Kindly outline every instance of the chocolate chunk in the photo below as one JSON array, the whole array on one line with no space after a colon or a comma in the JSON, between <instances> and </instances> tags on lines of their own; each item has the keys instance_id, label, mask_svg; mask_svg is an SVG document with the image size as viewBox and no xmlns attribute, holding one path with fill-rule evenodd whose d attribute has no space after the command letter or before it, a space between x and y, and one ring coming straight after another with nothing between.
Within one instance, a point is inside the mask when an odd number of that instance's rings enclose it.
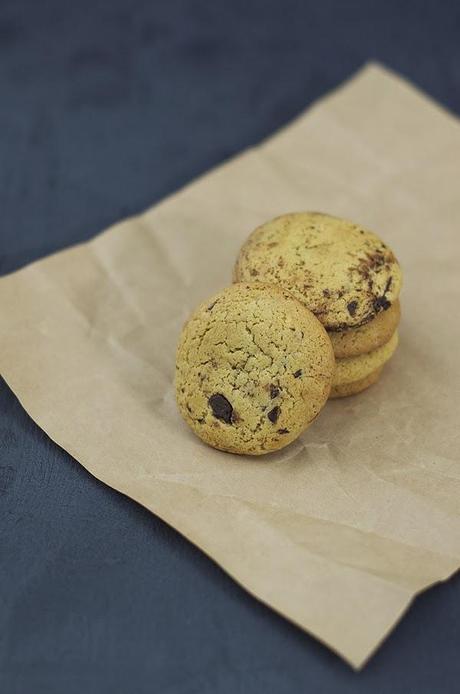
<instances>
[{"instance_id":1,"label":"chocolate chunk","mask_svg":"<svg viewBox=\"0 0 460 694\"><path fill-rule=\"evenodd\" d=\"M233 408L231 404L222 394L216 393L209 397L208 402L212 410L213 414L216 418L221 420L228 424L232 423Z\"/></svg>"},{"instance_id":2,"label":"chocolate chunk","mask_svg":"<svg viewBox=\"0 0 460 694\"><path fill-rule=\"evenodd\" d=\"M302 374L302 370L300 369L299 369L293 373L294 378L299 378Z\"/></svg>"},{"instance_id":3,"label":"chocolate chunk","mask_svg":"<svg viewBox=\"0 0 460 694\"><path fill-rule=\"evenodd\" d=\"M393 277L390 276L386 284L384 292L384 295L388 292L391 286Z\"/></svg>"},{"instance_id":4,"label":"chocolate chunk","mask_svg":"<svg viewBox=\"0 0 460 694\"><path fill-rule=\"evenodd\" d=\"M270 384L270 398L273 399L277 397L279 395L280 391L279 387L276 386L272 384Z\"/></svg>"},{"instance_id":5,"label":"chocolate chunk","mask_svg":"<svg viewBox=\"0 0 460 694\"><path fill-rule=\"evenodd\" d=\"M281 412L281 410L279 406L275 406L272 410L269 411L267 415L269 419L272 423L276 423L278 419Z\"/></svg>"},{"instance_id":6,"label":"chocolate chunk","mask_svg":"<svg viewBox=\"0 0 460 694\"><path fill-rule=\"evenodd\" d=\"M285 434L289 433L289 430L286 428L281 428L283 429L279 429L278 428L277 433L281 434Z\"/></svg>"},{"instance_id":7,"label":"chocolate chunk","mask_svg":"<svg viewBox=\"0 0 460 694\"><path fill-rule=\"evenodd\" d=\"M355 300L353 301L352 301L347 304L347 308L350 315L353 316L356 314L356 310L358 306L358 302Z\"/></svg>"},{"instance_id":8,"label":"chocolate chunk","mask_svg":"<svg viewBox=\"0 0 460 694\"><path fill-rule=\"evenodd\" d=\"M207 308L208 311L211 311L215 305L216 305L219 300L217 298L215 301L210 304Z\"/></svg>"},{"instance_id":9,"label":"chocolate chunk","mask_svg":"<svg viewBox=\"0 0 460 694\"><path fill-rule=\"evenodd\" d=\"M381 296L376 298L373 303L374 309L376 311L385 311L391 307L391 301L387 300L385 296Z\"/></svg>"},{"instance_id":10,"label":"chocolate chunk","mask_svg":"<svg viewBox=\"0 0 460 694\"><path fill-rule=\"evenodd\" d=\"M384 254L380 251L377 250L372 253L366 253L367 261L365 261L368 265L371 270L375 270L385 264L385 258Z\"/></svg>"}]
</instances>

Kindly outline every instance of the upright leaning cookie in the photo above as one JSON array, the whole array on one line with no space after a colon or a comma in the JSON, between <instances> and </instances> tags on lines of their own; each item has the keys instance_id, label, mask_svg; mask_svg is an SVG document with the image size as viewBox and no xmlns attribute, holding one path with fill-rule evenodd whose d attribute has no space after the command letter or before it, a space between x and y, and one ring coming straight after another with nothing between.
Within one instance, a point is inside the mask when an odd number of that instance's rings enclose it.
<instances>
[{"instance_id":1,"label":"upright leaning cookie","mask_svg":"<svg viewBox=\"0 0 460 694\"><path fill-rule=\"evenodd\" d=\"M177 352L176 371L176 396L179 409L185 421L202 440L219 449L236 453L257 455L280 449L294 440L316 417L328 398L335 367L332 346L325 330L313 314L290 294L280 288L258 284L234 284L199 306L183 329Z\"/></svg>"},{"instance_id":2,"label":"upright leaning cookie","mask_svg":"<svg viewBox=\"0 0 460 694\"><path fill-rule=\"evenodd\" d=\"M399 294L401 286L401 270L393 252L377 235L355 223L325 214L307 212L282 215L255 229L241 249L234 270L234 281L270 282L287 289L318 317L329 333L337 362L332 394L336 397L360 391L378 379L382 368L375 369L371 378L366 372L369 361L366 355L372 355L372 361L377 362L382 356L382 350L394 337L400 318ZM363 374L352 383L341 379L349 365L350 357Z\"/></svg>"}]
</instances>

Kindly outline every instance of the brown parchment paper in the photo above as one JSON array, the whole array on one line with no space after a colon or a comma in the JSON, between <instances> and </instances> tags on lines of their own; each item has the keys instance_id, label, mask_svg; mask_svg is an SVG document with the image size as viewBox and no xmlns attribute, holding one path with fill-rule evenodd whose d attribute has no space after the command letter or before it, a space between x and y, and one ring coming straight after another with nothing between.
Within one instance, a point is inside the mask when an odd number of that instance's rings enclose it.
<instances>
[{"instance_id":1,"label":"brown parchment paper","mask_svg":"<svg viewBox=\"0 0 460 694\"><path fill-rule=\"evenodd\" d=\"M459 409L460 126L457 120L399 78L373 64L265 143L224 164L142 215L120 223L87 243L50 257L0 280L0 371L33 419L96 477L149 508L201 548L253 595L328 645L354 666L359 668L395 624L419 590L450 576L460 565L460 520ZM394 248L405 271L400 348L378 384L360 396L328 403L320 418L294 445L262 459L242 458L209 449L190 433L176 412L172 386L176 343L182 323L198 301L230 282L231 268L240 243L254 226L279 213L305 209L322 210L354 219L380 233Z\"/></svg>"}]
</instances>

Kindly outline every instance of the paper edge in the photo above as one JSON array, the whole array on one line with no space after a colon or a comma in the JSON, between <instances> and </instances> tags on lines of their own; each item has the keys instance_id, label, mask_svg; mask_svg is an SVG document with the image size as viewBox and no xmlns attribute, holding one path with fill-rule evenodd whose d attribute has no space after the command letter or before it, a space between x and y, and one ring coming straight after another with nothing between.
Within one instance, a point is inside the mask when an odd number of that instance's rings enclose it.
<instances>
[{"instance_id":1,"label":"paper edge","mask_svg":"<svg viewBox=\"0 0 460 694\"><path fill-rule=\"evenodd\" d=\"M372 60L366 62L348 77L331 89L311 101L295 116L279 127L272 133L251 145L224 159L175 189L159 200L135 213L122 218L99 231L89 239L60 248L44 256L39 257L14 270L0 275L0 285L2 280L12 276L58 255L67 253L79 247L89 246L97 239L110 232L121 224L131 222L144 216L154 209L168 203L172 198L196 184L209 175L230 164L246 154L267 144L300 121L304 118L307 112L312 112L347 89L354 83L367 78L373 74L378 75L397 83L424 101L425 107L427 103L433 110L445 117L460 130L460 114L456 114L443 104L439 102L407 78L379 61Z\"/></svg>"}]
</instances>

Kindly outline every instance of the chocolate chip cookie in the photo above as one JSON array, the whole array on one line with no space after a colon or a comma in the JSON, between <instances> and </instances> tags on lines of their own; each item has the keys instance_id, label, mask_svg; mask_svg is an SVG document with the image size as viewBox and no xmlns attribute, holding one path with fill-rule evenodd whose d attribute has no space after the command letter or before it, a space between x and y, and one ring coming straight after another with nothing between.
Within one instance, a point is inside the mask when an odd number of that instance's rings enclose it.
<instances>
[{"instance_id":1,"label":"chocolate chip cookie","mask_svg":"<svg viewBox=\"0 0 460 694\"><path fill-rule=\"evenodd\" d=\"M201 439L215 448L241 454L259 455L282 448L294 440L315 419L328 398L335 368L333 350L328 336L322 325L308 309L282 288L261 284L237 283L217 294L199 306L184 327L178 346L176 365L176 397L182 417Z\"/></svg>"},{"instance_id":2,"label":"chocolate chip cookie","mask_svg":"<svg viewBox=\"0 0 460 694\"><path fill-rule=\"evenodd\" d=\"M382 369L378 363L384 346L390 343L395 335L400 318L399 295L402 279L400 267L392 251L377 235L355 223L322 213L307 212L283 215L257 228L241 248L234 270L234 281L271 282L288 290L316 315L328 331L337 361L337 369L331 397L337 397L358 392L377 380ZM376 363L372 376L368 370L352 381L341 378L350 365L348 360L371 354L370 360ZM366 358L359 362L360 369L370 361Z\"/></svg>"},{"instance_id":3,"label":"chocolate chip cookie","mask_svg":"<svg viewBox=\"0 0 460 694\"><path fill-rule=\"evenodd\" d=\"M371 321L381 312L388 310L398 297L401 286L401 273L399 265L392 251L377 235L355 223L322 213L306 212L282 215L256 229L241 248L234 270L234 281L260 282L277 284L288 290L318 317L328 331L342 331L361 326Z\"/></svg>"}]
</instances>

